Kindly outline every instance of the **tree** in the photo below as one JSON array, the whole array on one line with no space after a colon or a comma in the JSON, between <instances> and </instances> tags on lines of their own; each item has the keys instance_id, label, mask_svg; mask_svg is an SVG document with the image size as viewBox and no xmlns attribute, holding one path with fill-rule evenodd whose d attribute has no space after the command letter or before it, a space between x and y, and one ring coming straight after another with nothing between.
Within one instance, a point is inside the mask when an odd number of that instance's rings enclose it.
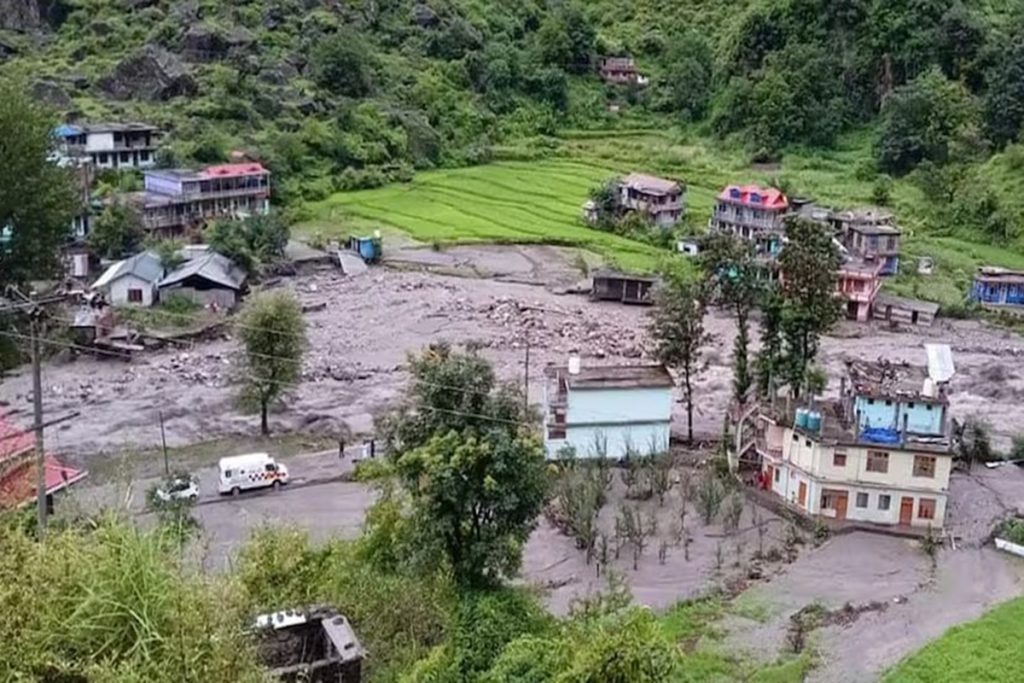
<instances>
[{"instance_id":1,"label":"tree","mask_svg":"<svg viewBox=\"0 0 1024 683\"><path fill-rule=\"evenodd\" d=\"M681 376L684 399L687 405L688 442L693 444L693 383L707 366L701 355L702 348L713 339L704 329L704 317L706 310L705 290L702 283L686 281L678 275L666 274L665 283L657 297L656 307L650 327L650 333L655 343L655 356L659 361L675 371Z\"/></svg>"},{"instance_id":2,"label":"tree","mask_svg":"<svg viewBox=\"0 0 1024 683\"><path fill-rule=\"evenodd\" d=\"M1018 141L1024 128L1024 16L1010 41L1006 49L998 51L999 61L989 69L986 75L987 87L984 104L984 115L987 132L999 148L1008 143Z\"/></svg>"},{"instance_id":3,"label":"tree","mask_svg":"<svg viewBox=\"0 0 1024 683\"><path fill-rule=\"evenodd\" d=\"M464 352L454 351L446 342L429 345L419 356L410 354L408 362L412 377L402 401L396 409L378 420L377 431L389 450L398 453L424 446L433 436L455 431L468 436L483 436L501 432L511 436L516 435L521 427L535 421L535 415L527 409L521 390L509 385L499 385L492 366L471 347Z\"/></svg>"},{"instance_id":4,"label":"tree","mask_svg":"<svg viewBox=\"0 0 1024 683\"><path fill-rule=\"evenodd\" d=\"M701 265L707 281L714 284L718 291L722 302L736 316L737 332L733 350L733 376L734 399L738 402L743 402L754 380L749 367L749 315L758 298L760 290L753 250L749 243L725 234L716 234L706 240L701 256Z\"/></svg>"},{"instance_id":5,"label":"tree","mask_svg":"<svg viewBox=\"0 0 1024 683\"><path fill-rule=\"evenodd\" d=\"M549 15L537 32L537 44L542 59L546 64L560 68L569 73L584 74L590 70L596 35L596 30L577 3L569 3L560 10Z\"/></svg>"},{"instance_id":6,"label":"tree","mask_svg":"<svg viewBox=\"0 0 1024 683\"><path fill-rule=\"evenodd\" d=\"M76 206L75 191L71 171L48 162L52 141L51 135L55 122L50 113L28 96L24 83L8 75L0 79L0 158L3 162L0 172L0 292L7 284L23 284L31 280L51 278L60 271L59 251L69 235L71 222Z\"/></svg>"},{"instance_id":7,"label":"tree","mask_svg":"<svg viewBox=\"0 0 1024 683\"><path fill-rule=\"evenodd\" d=\"M138 251L145 237L141 216L137 210L127 204L115 201L107 206L95 221L88 238L90 247L102 257L112 259L119 259Z\"/></svg>"},{"instance_id":8,"label":"tree","mask_svg":"<svg viewBox=\"0 0 1024 683\"><path fill-rule=\"evenodd\" d=\"M254 215L241 220L216 221L204 232L205 240L213 250L227 257L246 270L251 272L257 265L272 262L282 256L290 236L290 229L275 211L267 215Z\"/></svg>"},{"instance_id":9,"label":"tree","mask_svg":"<svg viewBox=\"0 0 1024 683\"><path fill-rule=\"evenodd\" d=\"M259 405L261 414L261 434L269 435L268 413L270 405L299 380L306 344L305 324L300 305L292 295L284 293L268 293L256 296L247 305L240 315L238 330L243 346L244 398L254 401Z\"/></svg>"},{"instance_id":10,"label":"tree","mask_svg":"<svg viewBox=\"0 0 1024 683\"><path fill-rule=\"evenodd\" d=\"M807 368L817 355L819 338L839 320L841 313L840 303L835 294L837 271L841 263L841 256L828 229L815 222L799 218L787 220L786 231L788 241L779 257L784 280L782 291L783 306L781 324L786 343L785 374L793 394L798 396L802 389L807 375Z\"/></svg>"},{"instance_id":11,"label":"tree","mask_svg":"<svg viewBox=\"0 0 1024 683\"><path fill-rule=\"evenodd\" d=\"M336 94L353 98L364 97L370 93L372 86L372 71L369 49L361 37L349 30L341 30L330 36L319 40L311 55L311 63L313 78L321 87Z\"/></svg>"},{"instance_id":12,"label":"tree","mask_svg":"<svg viewBox=\"0 0 1024 683\"><path fill-rule=\"evenodd\" d=\"M667 65L663 76L659 81L660 109L677 113L687 120L698 120L704 117L710 99L713 73L713 55L707 39L700 33L692 29L687 31L678 39L673 41L666 58Z\"/></svg>"},{"instance_id":13,"label":"tree","mask_svg":"<svg viewBox=\"0 0 1024 683\"><path fill-rule=\"evenodd\" d=\"M882 109L878 138L874 149L880 170L895 175L903 175L926 159L942 165L951 157L950 148L957 135L977 124L977 114L970 95L962 84L950 81L936 68L923 74L912 82L895 90L886 100Z\"/></svg>"},{"instance_id":14,"label":"tree","mask_svg":"<svg viewBox=\"0 0 1024 683\"><path fill-rule=\"evenodd\" d=\"M492 586L515 575L521 561L522 548L532 531L544 503L546 490L546 463L542 446L533 438L523 434L495 433L483 438L450 430L444 435L434 436L424 445L397 457L396 471L412 499L414 520L420 533L426 538L439 542L458 584L469 587Z\"/></svg>"},{"instance_id":15,"label":"tree","mask_svg":"<svg viewBox=\"0 0 1024 683\"><path fill-rule=\"evenodd\" d=\"M781 297L776 288L771 288L764 295L761 305L762 314L761 323L761 347L755 363L755 372L759 396L768 397L772 392L774 387L779 385L779 381L783 348L782 326L783 304Z\"/></svg>"}]
</instances>

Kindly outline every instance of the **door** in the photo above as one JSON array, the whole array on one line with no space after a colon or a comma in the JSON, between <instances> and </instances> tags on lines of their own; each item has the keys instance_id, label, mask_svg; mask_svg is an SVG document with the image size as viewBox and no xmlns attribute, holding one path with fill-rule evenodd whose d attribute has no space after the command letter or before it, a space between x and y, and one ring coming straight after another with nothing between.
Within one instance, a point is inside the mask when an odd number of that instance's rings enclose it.
<instances>
[{"instance_id":1,"label":"door","mask_svg":"<svg viewBox=\"0 0 1024 683\"><path fill-rule=\"evenodd\" d=\"M800 482L798 492L798 502L801 507L806 507L807 491L807 486L805 482Z\"/></svg>"},{"instance_id":2,"label":"door","mask_svg":"<svg viewBox=\"0 0 1024 683\"><path fill-rule=\"evenodd\" d=\"M772 490L774 482L774 475L775 469L772 465L767 465L765 472L765 484L764 488L767 490Z\"/></svg>"},{"instance_id":3,"label":"door","mask_svg":"<svg viewBox=\"0 0 1024 683\"><path fill-rule=\"evenodd\" d=\"M836 520L845 520L846 518L848 503L848 494L842 493L837 495L836 500Z\"/></svg>"},{"instance_id":4,"label":"door","mask_svg":"<svg viewBox=\"0 0 1024 683\"><path fill-rule=\"evenodd\" d=\"M901 501L899 524L910 526L912 522L914 500L910 497L903 497Z\"/></svg>"}]
</instances>

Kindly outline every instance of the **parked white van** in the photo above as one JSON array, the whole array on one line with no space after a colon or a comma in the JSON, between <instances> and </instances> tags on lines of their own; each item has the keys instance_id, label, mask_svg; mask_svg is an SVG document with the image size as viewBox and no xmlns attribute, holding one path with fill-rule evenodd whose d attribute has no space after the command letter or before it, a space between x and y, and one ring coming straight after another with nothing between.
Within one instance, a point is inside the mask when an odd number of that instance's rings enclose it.
<instances>
[{"instance_id":1,"label":"parked white van","mask_svg":"<svg viewBox=\"0 0 1024 683\"><path fill-rule=\"evenodd\" d=\"M242 491L255 488L276 487L288 483L289 479L288 471L285 465L276 463L274 459L266 453L256 453L222 458L219 461L219 479L218 490L220 494L229 494L236 495Z\"/></svg>"}]
</instances>

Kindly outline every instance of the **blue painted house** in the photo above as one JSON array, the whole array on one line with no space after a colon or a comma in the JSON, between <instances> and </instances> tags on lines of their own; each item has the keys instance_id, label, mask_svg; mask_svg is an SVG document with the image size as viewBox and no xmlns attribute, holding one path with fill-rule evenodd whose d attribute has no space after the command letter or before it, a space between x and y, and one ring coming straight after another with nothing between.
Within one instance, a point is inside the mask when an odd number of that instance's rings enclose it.
<instances>
[{"instance_id":1,"label":"blue painted house","mask_svg":"<svg viewBox=\"0 0 1024 683\"><path fill-rule=\"evenodd\" d=\"M573 359L568 367L548 366L545 371L544 416L544 440L548 458L556 458L565 447L574 448L576 457L585 458L607 457L618 460L630 455L645 455L664 452L668 450L673 400L672 396L673 380L663 365L581 367L577 358Z\"/></svg>"},{"instance_id":2,"label":"blue painted house","mask_svg":"<svg viewBox=\"0 0 1024 683\"><path fill-rule=\"evenodd\" d=\"M1024 315L1024 272L994 267L981 267L975 277L971 291L970 298L987 308L1017 310Z\"/></svg>"}]
</instances>

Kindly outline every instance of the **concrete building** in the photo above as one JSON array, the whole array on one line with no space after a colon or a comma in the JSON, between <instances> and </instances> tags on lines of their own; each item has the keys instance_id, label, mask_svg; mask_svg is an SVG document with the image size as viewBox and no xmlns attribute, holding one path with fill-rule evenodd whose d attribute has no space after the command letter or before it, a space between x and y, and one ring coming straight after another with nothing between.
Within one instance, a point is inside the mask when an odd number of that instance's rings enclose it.
<instances>
[{"instance_id":1,"label":"concrete building","mask_svg":"<svg viewBox=\"0 0 1024 683\"><path fill-rule=\"evenodd\" d=\"M766 189L753 185L745 186L730 186L724 189L718 197L709 224L709 230L729 234L754 243L758 256L773 259L781 252L784 230L784 221L790 210L789 201L783 193L773 188Z\"/></svg>"},{"instance_id":2,"label":"concrete building","mask_svg":"<svg viewBox=\"0 0 1024 683\"><path fill-rule=\"evenodd\" d=\"M71 164L90 163L95 169L142 169L154 167L156 160L155 156L161 135L159 129L150 124L134 123L102 123L73 125L67 124L58 127L54 132L57 142L56 154L59 162Z\"/></svg>"},{"instance_id":3,"label":"concrete building","mask_svg":"<svg viewBox=\"0 0 1024 683\"><path fill-rule=\"evenodd\" d=\"M209 221L221 219L239 219L254 215L264 215L270 212L270 172L257 162L212 166L199 171L187 170L169 170L149 171L145 172L145 192L134 195L133 199L141 208L144 226L147 230L170 236L178 235L190 228L199 228Z\"/></svg>"},{"instance_id":4,"label":"concrete building","mask_svg":"<svg viewBox=\"0 0 1024 683\"><path fill-rule=\"evenodd\" d=\"M847 318L861 322L865 322L870 319L873 305L882 286L881 275L882 265L881 261L856 258L849 258L838 268L836 290L837 294L845 300L845 310Z\"/></svg>"},{"instance_id":5,"label":"concrete building","mask_svg":"<svg viewBox=\"0 0 1024 683\"><path fill-rule=\"evenodd\" d=\"M684 186L675 181L638 173L631 173L619 182L617 203L621 212L635 211L644 214L653 224L666 229L674 227L684 215L685 191Z\"/></svg>"},{"instance_id":6,"label":"concrete building","mask_svg":"<svg viewBox=\"0 0 1024 683\"><path fill-rule=\"evenodd\" d=\"M643 455L666 452L669 446L673 379L662 365L582 367L578 358L573 358L567 367L549 365L545 370L544 401L544 440L548 458L557 458L564 447L571 447L579 459L604 457L618 460L630 455Z\"/></svg>"},{"instance_id":7,"label":"concrete building","mask_svg":"<svg viewBox=\"0 0 1024 683\"><path fill-rule=\"evenodd\" d=\"M948 347L929 348L929 369L892 363L850 363L837 400L810 409L798 408L791 413L777 408L761 411L756 449L761 465L760 484L792 508L810 516L842 521L891 526L942 528L944 521L952 462L951 422L945 384L953 373Z\"/></svg>"},{"instance_id":8,"label":"concrete building","mask_svg":"<svg viewBox=\"0 0 1024 683\"><path fill-rule=\"evenodd\" d=\"M231 310L238 304L245 289L247 278L246 272L229 259L215 252L209 252L204 255L188 260L164 277L158 284L159 297L164 301L173 296L182 296L199 305L215 307L224 310Z\"/></svg>"},{"instance_id":9,"label":"concrete building","mask_svg":"<svg viewBox=\"0 0 1024 683\"><path fill-rule=\"evenodd\" d=\"M970 298L985 308L1002 311L1019 315L1024 315L1024 271L1014 271L1002 268L989 266L980 268L975 276L970 294Z\"/></svg>"},{"instance_id":10,"label":"concrete building","mask_svg":"<svg viewBox=\"0 0 1024 683\"><path fill-rule=\"evenodd\" d=\"M881 275L886 276L898 274L902 231L896 226L893 214L885 210L873 207L868 207L849 210L833 214L831 220L839 238L852 255L878 260L882 263Z\"/></svg>"},{"instance_id":11,"label":"concrete building","mask_svg":"<svg viewBox=\"0 0 1024 683\"><path fill-rule=\"evenodd\" d=\"M650 305L654 304L654 290L658 282L657 278L625 274L609 270L600 270L593 274L591 296L594 300L613 301L629 304Z\"/></svg>"},{"instance_id":12,"label":"concrete building","mask_svg":"<svg viewBox=\"0 0 1024 683\"><path fill-rule=\"evenodd\" d=\"M634 59L630 57L601 57L599 64L599 74L604 82L620 85L631 85L644 86L648 84L649 79L641 74L637 68Z\"/></svg>"},{"instance_id":13,"label":"concrete building","mask_svg":"<svg viewBox=\"0 0 1024 683\"><path fill-rule=\"evenodd\" d=\"M130 305L146 307L152 306L158 299L158 283L164 275L164 269L160 258L152 252L147 251L114 263L91 285L93 290L103 293L107 301L113 305Z\"/></svg>"}]
</instances>

